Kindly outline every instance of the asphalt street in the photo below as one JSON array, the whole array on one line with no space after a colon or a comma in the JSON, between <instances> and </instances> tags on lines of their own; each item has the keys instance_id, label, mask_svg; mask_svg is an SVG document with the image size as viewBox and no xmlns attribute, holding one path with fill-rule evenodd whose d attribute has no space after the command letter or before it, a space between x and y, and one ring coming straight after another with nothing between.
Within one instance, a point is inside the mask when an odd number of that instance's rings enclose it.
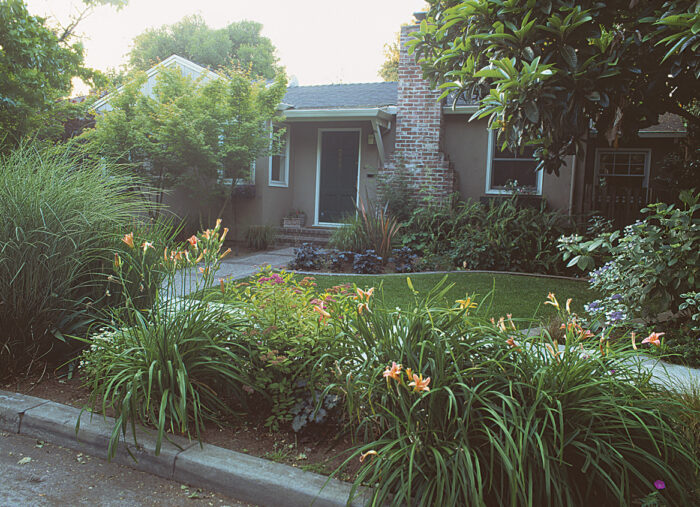
<instances>
[{"instance_id":1,"label":"asphalt street","mask_svg":"<svg viewBox=\"0 0 700 507\"><path fill-rule=\"evenodd\" d=\"M123 466L27 437L0 431L0 507L26 506L188 506L241 507L250 505L216 494L167 480Z\"/></svg>"}]
</instances>

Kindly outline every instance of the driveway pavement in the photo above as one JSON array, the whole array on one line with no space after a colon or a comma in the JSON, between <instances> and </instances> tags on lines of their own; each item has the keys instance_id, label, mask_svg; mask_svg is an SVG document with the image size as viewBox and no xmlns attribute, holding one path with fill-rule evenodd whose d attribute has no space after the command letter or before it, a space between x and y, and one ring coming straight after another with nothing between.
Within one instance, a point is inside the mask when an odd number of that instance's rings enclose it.
<instances>
[{"instance_id":1,"label":"driveway pavement","mask_svg":"<svg viewBox=\"0 0 700 507\"><path fill-rule=\"evenodd\" d=\"M3 507L56 506L104 506L108 507L137 506L191 506L240 507L250 505L216 494L164 479L98 458L46 443L21 435L0 432L0 503Z\"/></svg>"},{"instance_id":2,"label":"driveway pavement","mask_svg":"<svg viewBox=\"0 0 700 507\"><path fill-rule=\"evenodd\" d=\"M216 274L217 278L221 278L229 280L233 280L245 278L257 272L262 268L269 265L276 268L281 268L286 267L288 263L292 261L294 257L294 247L283 248L239 257L228 257L223 260L220 268ZM184 296L196 290L196 280L199 272L193 268L175 278L177 290L175 293L179 296Z\"/></svg>"}]
</instances>

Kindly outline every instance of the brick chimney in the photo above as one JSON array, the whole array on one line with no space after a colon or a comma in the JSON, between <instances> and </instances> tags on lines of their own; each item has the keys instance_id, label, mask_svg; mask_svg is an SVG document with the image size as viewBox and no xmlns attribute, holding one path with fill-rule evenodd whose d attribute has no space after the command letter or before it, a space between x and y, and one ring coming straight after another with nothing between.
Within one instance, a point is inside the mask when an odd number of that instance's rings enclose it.
<instances>
[{"instance_id":1,"label":"brick chimney","mask_svg":"<svg viewBox=\"0 0 700 507\"><path fill-rule=\"evenodd\" d=\"M385 178L402 171L408 175L409 181L416 190L438 199L444 199L455 190L455 174L441 150L441 137L444 121L441 103L437 101L439 95L422 76L422 72L413 55L408 54L406 42L411 39L410 34L419 29L418 25L402 26L401 32L398 74L399 78L398 87L395 147L380 175Z\"/></svg>"}]
</instances>

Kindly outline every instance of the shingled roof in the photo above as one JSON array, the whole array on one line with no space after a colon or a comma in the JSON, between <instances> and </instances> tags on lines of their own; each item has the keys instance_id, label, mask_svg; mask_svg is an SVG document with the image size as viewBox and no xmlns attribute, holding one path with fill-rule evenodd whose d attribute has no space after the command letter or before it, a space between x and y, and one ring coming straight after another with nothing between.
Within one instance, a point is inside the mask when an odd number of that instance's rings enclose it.
<instances>
[{"instance_id":1,"label":"shingled roof","mask_svg":"<svg viewBox=\"0 0 700 507\"><path fill-rule=\"evenodd\" d=\"M395 106L397 102L398 82L379 82L375 83L361 83L303 86L289 87L282 103L296 109L333 109Z\"/></svg>"}]
</instances>

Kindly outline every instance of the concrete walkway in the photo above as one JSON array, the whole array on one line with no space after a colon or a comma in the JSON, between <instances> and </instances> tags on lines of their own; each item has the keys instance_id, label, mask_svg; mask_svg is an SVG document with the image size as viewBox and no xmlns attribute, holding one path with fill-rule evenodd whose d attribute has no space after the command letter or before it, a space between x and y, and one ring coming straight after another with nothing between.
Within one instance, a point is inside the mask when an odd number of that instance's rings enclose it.
<instances>
[{"instance_id":1,"label":"concrete walkway","mask_svg":"<svg viewBox=\"0 0 700 507\"><path fill-rule=\"evenodd\" d=\"M237 257L229 256L222 261L220 268L216 274L217 278L229 280L235 280L245 278L256 273L262 268L269 265L275 268L283 268L294 259L294 247L288 247L284 248ZM178 296L184 296L196 290L196 283L198 272L195 267L175 278Z\"/></svg>"}]
</instances>

